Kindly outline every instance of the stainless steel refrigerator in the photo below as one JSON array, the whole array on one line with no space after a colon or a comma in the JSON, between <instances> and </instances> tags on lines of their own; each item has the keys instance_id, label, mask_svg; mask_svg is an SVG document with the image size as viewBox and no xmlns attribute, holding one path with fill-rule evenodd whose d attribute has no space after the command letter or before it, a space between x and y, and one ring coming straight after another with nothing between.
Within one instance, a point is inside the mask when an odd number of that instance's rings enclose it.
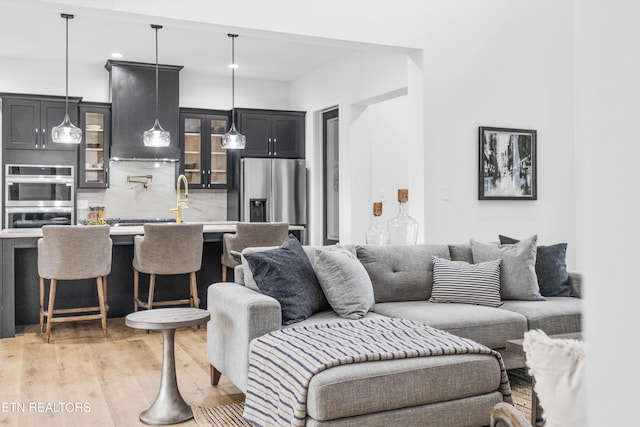
<instances>
[{"instance_id":1,"label":"stainless steel refrigerator","mask_svg":"<svg viewBox=\"0 0 640 427\"><path fill-rule=\"evenodd\" d=\"M292 225L306 225L307 221L307 177L305 159L247 158L242 158L240 162L240 221L249 222L287 222Z\"/></svg>"}]
</instances>

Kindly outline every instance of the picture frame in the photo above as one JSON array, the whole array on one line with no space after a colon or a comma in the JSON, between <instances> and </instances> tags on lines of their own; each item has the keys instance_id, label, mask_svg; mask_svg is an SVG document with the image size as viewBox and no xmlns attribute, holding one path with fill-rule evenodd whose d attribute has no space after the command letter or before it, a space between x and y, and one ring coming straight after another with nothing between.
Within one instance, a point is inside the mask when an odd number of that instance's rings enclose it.
<instances>
[{"instance_id":1,"label":"picture frame","mask_svg":"<svg viewBox=\"0 0 640 427\"><path fill-rule=\"evenodd\" d=\"M537 200L537 130L480 126L479 133L479 200Z\"/></svg>"}]
</instances>

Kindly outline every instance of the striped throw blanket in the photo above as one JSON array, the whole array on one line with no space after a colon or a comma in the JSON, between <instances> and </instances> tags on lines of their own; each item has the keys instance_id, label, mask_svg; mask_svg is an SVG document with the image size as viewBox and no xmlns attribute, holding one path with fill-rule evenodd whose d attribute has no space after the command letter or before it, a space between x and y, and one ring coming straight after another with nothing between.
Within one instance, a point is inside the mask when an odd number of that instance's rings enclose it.
<instances>
[{"instance_id":1,"label":"striped throw blanket","mask_svg":"<svg viewBox=\"0 0 640 427\"><path fill-rule=\"evenodd\" d=\"M462 338L418 322L395 318L378 318L294 327L275 331L253 340L250 351L247 389L243 417L248 421L260 426L305 426L308 385L313 375L335 366L361 362L456 354L491 354L498 359L501 370L501 381L500 390L505 402L512 402L510 386L502 359L499 353L471 340Z\"/></svg>"}]
</instances>

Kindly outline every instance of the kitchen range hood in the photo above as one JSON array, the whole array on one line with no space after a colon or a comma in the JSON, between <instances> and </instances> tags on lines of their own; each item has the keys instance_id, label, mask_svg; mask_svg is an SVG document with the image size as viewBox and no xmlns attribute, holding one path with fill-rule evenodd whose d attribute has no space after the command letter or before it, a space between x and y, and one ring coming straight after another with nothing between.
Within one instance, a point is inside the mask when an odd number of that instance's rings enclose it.
<instances>
[{"instance_id":1,"label":"kitchen range hood","mask_svg":"<svg viewBox=\"0 0 640 427\"><path fill-rule=\"evenodd\" d=\"M143 134L156 119L155 104L155 73L156 65L136 62L108 60L105 65L110 74L110 85L112 109L112 137L110 153L112 160L135 160L178 161L180 157L179 139L179 72L184 67L171 65L158 65L158 118L166 130L170 132L171 138L170 146L164 147L148 147L143 144Z\"/></svg>"}]
</instances>

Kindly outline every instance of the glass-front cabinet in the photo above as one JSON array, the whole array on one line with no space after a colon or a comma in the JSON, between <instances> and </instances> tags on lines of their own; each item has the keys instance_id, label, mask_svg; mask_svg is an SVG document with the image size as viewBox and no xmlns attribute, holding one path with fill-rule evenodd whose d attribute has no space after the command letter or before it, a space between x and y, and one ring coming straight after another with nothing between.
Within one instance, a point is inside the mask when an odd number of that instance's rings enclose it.
<instances>
[{"instance_id":1,"label":"glass-front cabinet","mask_svg":"<svg viewBox=\"0 0 640 427\"><path fill-rule=\"evenodd\" d=\"M227 176L229 161L226 150L221 148L221 138L227 132L229 125L229 113L225 111L209 110L181 109L180 120L182 157L182 170L189 183L189 188L200 189L227 189Z\"/></svg>"},{"instance_id":2,"label":"glass-front cabinet","mask_svg":"<svg viewBox=\"0 0 640 427\"><path fill-rule=\"evenodd\" d=\"M80 127L83 133L83 140L79 152L78 179L78 188L104 188L108 187L108 170L111 122L111 105L104 103L81 103L79 107L80 122Z\"/></svg>"}]
</instances>

